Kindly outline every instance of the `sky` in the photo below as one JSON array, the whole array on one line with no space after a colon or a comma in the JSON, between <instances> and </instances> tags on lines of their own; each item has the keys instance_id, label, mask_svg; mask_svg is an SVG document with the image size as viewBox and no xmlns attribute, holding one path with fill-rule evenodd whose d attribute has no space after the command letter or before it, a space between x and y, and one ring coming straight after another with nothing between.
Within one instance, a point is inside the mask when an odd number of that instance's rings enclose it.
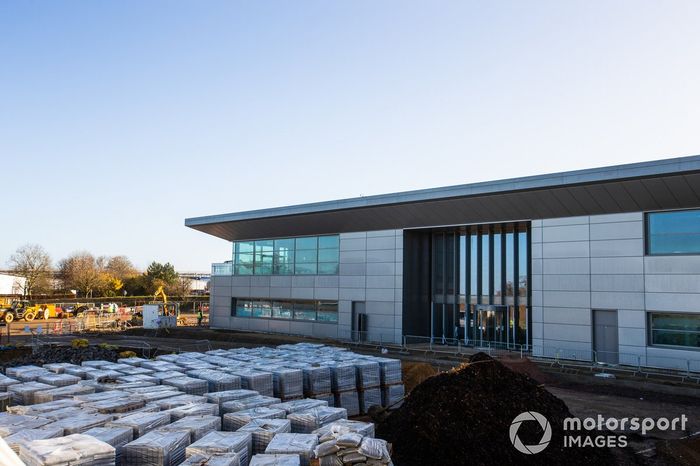
<instances>
[{"instance_id":1,"label":"sky","mask_svg":"<svg viewBox=\"0 0 700 466\"><path fill-rule=\"evenodd\" d=\"M178 0L60 1L3 0L0 4L0 186L4 197L0 209L0 269L19 245L40 243L56 261L78 250L100 255L127 255L140 268L154 260L171 262L181 271L208 271L211 263L230 259L231 243L184 227L184 219L190 217L700 154L700 33L700 1L575 1L427 1L396 0L294 1L184 1Z\"/></svg>"}]
</instances>

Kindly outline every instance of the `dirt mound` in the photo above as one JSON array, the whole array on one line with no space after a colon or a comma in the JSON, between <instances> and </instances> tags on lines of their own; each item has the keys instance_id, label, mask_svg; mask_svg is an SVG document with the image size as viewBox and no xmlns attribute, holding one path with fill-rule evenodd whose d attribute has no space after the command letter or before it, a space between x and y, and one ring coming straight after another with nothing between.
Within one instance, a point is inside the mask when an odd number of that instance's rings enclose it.
<instances>
[{"instance_id":1,"label":"dirt mound","mask_svg":"<svg viewBox=\"0 0 700 466\"><path fill-rule=\"evenodd\" d=\"M615 460L607 448L563 448L563 420L571 415L565 404L526 375L514 372L483 353L477 353L467 363L453 370L430 377L414 389L400 408L393 413L377 429L377 436L392 442L394 451L392 457L397 466L488 464L579 464L596 465L615 464ZM515 449L509 435L511 424L515 417L526 411L534 411L547 417L552 429L552 440L542 453L526 455ZM524 445L537 445L542 438L543 431L538 422L528 421L521 424L517 434Z\"/></svg>"},{"instance_id":2,"label":"dirt mound","mask_svg":"<svg viewBox=\"0 0 700 466\"><path fill-rule=\"evenodd\" d=\"M404 361L402 364L402 379L404 383L406 393L408 393L414 388L428 378L434 375L438 372L434 367L426 363Z\"/></svg>"},{"instance_id":3,"label":"dirt mound","mask_svg":"<svg viewBox=\"0 0 700 466\"><path fill-rule=\"evenodd\" d=\"M3 367L11 367L25 365L40 365L51 363L67 363L80 364L84 361L91 360L103 360L115 362L118 358L116 350L102 348L98 346L89 346L85 348L76 348L61 346L45 346L38 348L35 352L3 364Z\"/></svg>"},{"instance_id":4,"label":"dirt mound","mask_svg":"<svg viewBox=\"0 0 700 466\"><path fill-rule=\"evenodd\" d=\"M657 460L664 460L670 464L676 464L680 466L694 466L700 464L700 437L695 437L678 440L667 440L658 442L656 446L656 452Z\"/></svg>"},{"instance_id":5,"label":"dirt mound","mask_svg":"<svg viewBox=\"0 0 700 466\"><path fill-rule=\"evenodd\" d=\"M539 366L526 357L506 357L499 360L505 366L515 372L526 375L533 379L541 384L550 384L555 382L553 378L542 371Z\"/></svg>"}]
</instances>

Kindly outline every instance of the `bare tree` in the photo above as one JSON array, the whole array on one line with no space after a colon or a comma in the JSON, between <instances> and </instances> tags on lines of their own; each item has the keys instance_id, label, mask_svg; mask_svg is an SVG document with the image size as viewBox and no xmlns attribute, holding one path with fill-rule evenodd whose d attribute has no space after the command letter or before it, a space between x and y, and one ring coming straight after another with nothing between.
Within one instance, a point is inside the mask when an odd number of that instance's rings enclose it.
<instances>
[{"instance_id":1,"label":"bare tree","mask_svg":"<svg viewBox=\"0 0 700 466\"><path fill-rule=\"evenodd\" d=\"M136 276L140 273L133 264L127 257L122 255L123 256L114 256L109 259L106 266L106 270L110 275L123 281L124 280Z\"/></svg>"},{"instance_id":2,"label":"bare tree","mask_svg":"<svg viewBox=\"0 0 700 466\"><path fill-rule=\"evenodd\" d=\"M60 275L65 289L74 289L86 296L91 295L95 290L99 290L103 285L104 275L98 265L98 262L93 255L87 252L78 252L60 261L59 266Z\"/></svg>"},{"instance_id":3,"label":"bare tree","mask_svg":"<svg viewBox=\"0 0 700 466\"><path fill-rule=\"evenodd\" d=\"M190 293L192 288L192 280L189 278L181 276L178 276L177 280L169 288L170 292L179 297L185 300Z\"/></svg>"},{"instance_id":4,"label":"bare tree","mask_svg":"<svg viewBox=\"0 0 700 466\"><path fill-rule=\"evenodd\" d=\"M49 284L51 273L51 259L49 255L42 246L35 244L27 244L17 249L15 253L11 257L9 263L12 271L25 279L23 290L24 297L31 297L33 293L43 289L47 289Z\"/></svg>"}]
</instances>

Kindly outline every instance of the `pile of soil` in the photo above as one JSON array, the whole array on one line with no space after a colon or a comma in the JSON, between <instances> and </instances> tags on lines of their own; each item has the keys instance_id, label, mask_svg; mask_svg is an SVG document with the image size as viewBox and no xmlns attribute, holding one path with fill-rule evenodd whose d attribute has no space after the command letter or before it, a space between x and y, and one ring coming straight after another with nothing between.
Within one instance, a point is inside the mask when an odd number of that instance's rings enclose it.
<instances>
[{"instance_id":1,"label":"pile of soil","mask_svg":"<svg viewBox=\"0 0 700 466\"><path fill-rule=\"evenodd\" d=\"M671 464L683 466L694 466L700 464L700 436L696 436L691 438L676 440L669 440L659 441L656 446L656 456L655 460L660 464Z\"/></svg>"},{"instance_id":2,"label":"pile of soil","mask_svg":"<svg viewBox=\"0 0 700 466\"><path fill-rule=\"evenodd\" d=\"M505 357L499 360L505 366L515 372L523 374L528 376L541 384L552 384L556 382L553 378L542 371L539 366L526 357L519 357Z\"/></svg>"},{"instance_id":3,"label":"pile of soil","mask_svg":"<svg viewBox=\"0 0 700 466\"><path fill-rule=\"evenodd\" d=\"M40 366L44 364L55 363L67 363L80 364L84 361L91 360L104 360L114 362L118 359L118 353L114 350L102 348L98 346L90 346L83 348L75 348L63 346L55 346L53 345L40 347L34 352L5 363L1 366L6 367L11 367L25 365L36 365Z\"/></svg>"},{"instance_id":4,"label":"pile of soil","mask_svg":"<svg viewBox=\"0 0 700 466\"><path fill-rule=\"evenodd\" d=\"M434 375L438 372L432 365L426 363L405 361L402 364L402 378L405 388L406 393L409 393L414 388L428 378Z\"/></svg>"},{"instance_id":5,"label":"pile of soil","mask_svg":"<svg viewBox=\"0 0 700 466\"><path fill-rule=\"evenodd\" d=\"M597 465L616 464L610 449L593 447L581 448L563 448L563 420L572 416L564 402L547 391L536 381L524 374L516 373L482 352L471 357L469 362L453 370L430 377L413 390L402 405L377 427L376 437L385 439L393 444L392 458L397 466L485 464L578 464ZM515 449L509 435L510 426L515 417L526 411L534 411L546 416L552 428L552 440L543 452L527 455ZM517 434L524 445L537 445L542 438L543 431L538 422L528 421L521 424Z\"/></svg>"}]
</instances>

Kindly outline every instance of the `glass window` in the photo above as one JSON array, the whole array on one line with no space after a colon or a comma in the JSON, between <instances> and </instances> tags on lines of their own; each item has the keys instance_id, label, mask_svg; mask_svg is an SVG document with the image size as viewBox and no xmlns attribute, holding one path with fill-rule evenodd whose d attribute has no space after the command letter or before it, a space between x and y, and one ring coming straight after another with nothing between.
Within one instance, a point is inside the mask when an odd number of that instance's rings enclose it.
<instances>
[{"instance_id":1,"label":"glass window","mask_svg":"<svg viewBox=\"0 0 700 466\"><path fill-rule=\"evenodd\" d=\"M514 267L515 258L514 251L514 233L509 231L506 235L506 244L505 248L506 262L505 275L506 273L504 295L506 296L506 300L505 304L513 304L514 288L513 281L515 272Z\"/></svg>"},{"instance_id":2,"label":"glass window","mask_svg":"<svg viewBox=\"0 0 700 466\"><path fill-rule=\"evenodd\" d=\"M459 294L462 295L463 300L466 293L466 283L467 271L466 256L467 258L466 249L466 237L464 233L461 233L459 239L459 248L458 252L459 256Z\"/></svg>"},{"instance_id":3,"label":"glass window","mask_svg":"<svg viewBox=\"0 0 700 466\"><path fill-rule=\"evenodd\" d=\"M647 213L647 254L700 254L700 210L688 210L684 211Z\"/></svg>"},{"instance_id":4,"label":"glass window","mask_svg":"<svg viewBox=\"0 0 700 466\"><path fill-rule=\"evenodd\" d=\"M337 274L339 258L339 235L327 235L326 236L316 237L285 238L273 240L242 241L233 243L233 273L237 275L263 275L318 274ZM217 272L225 269L217 267Z\"/></svg>"},{"instance_id":5,"label":"glass window","mask_svg":"<svg viewBox=\"0 0 700 466\"><path fill-rule=\"evenodd\" d=\"M250 300L238 299L236 301L236 306L235 317L251 317L252 313L252 303Z\"/></svg>"},{"instance_id":6,"label":"glass window","mask_svg":"<svg viewBox=\"0 0 700 466\"><path fill-rule=\"evenodd\" d=\"M314 249L312 250L295 250L295 263L317 263L318 251Z\"/></svg>"},{"instance_id":7,"label":"glass window","mask_svg":"<svg viewBox=\"0 0 700 466\"><path fill-rule=\"evenodd\" d=\"M337 322L338 318L338 301L320 301L318 304L317 320L324 322Z\"/></svg>"},{"instance_id":8,"label":"glass window","mask_svg":"<svg viewBox=\"0 0 700 466\"><path fill-rule=\"evenodd\" d=\"M336 263L318 263L318 275L338 275L339 265L336 261Z\"/></svg>"},{"instance_id":9,"label":"glass window","mask_svg":"<svg viewBox=\"0 0 700 466\"><path fill-rule=\"evenodd\" d=\"M296 238L295 242L295 246L297 250L309 249L313 249L313 250L317 249L317 237L304 237L300 238Z\"/></svg>"},{"instance_id":10,"label":"glass window","mask_svg":"<svg viewBox=\"0 0 700 466\"><path fill-rule=\"evenodd\" d=\"M284 275L293 274L294 254L294 239L282 239L280 240L275 240L274 245L274 249L273 274Z\"/></svg>"},{"instance_id":11,"label":"glass window","mask_svg":"<svg viewBox=\"0 0 700 466\"><path fill-rule=\"evenodd\" d=\"M479 293L478 286L478 276L479 272L478 261L478 236L475 234L471 234L470 237L470 294L471 296L470 301L473 305L477 303L477 296Z\"/></svg>"},{"instance_id":12,"label":"glass window","mask_svg":"<svg viewBox=\"0 0 700 466\"><path fill-rule=\"evenodd\" d=\"M662 313L651 313L649 318L650 322L650 339L652 345L664 345L700 348L700 314Z\"/></svg>"},{"instance_id":13,"label":"glass window","mask_svg":"<svg viewBox=\"0 0 700 466\"><path fill-rule=\"evenodd\" d=\"M519 295L521 304L525 304L528 290L527 274L528 264L528 256L527 233L522 231L517 233L518 237L518 267Z\"/></svg>"},{"instance_id":14,"label":"glass window","mask_svg":"<svg viewBox=\"0 0 700 466\"><path fill-rule=\"evenodd\" d=\"M316 320L316 311L315 307L314 302L294 302L294 319L299 320Z\"/></svg>"},{"instance_id":15,"label":"glass window","mask_svg":"<svg viewBox=\"0 0 700 466\"><path fill-rule=\"evenodd\" d=\"M322 236L318 237L318 249L339 249L339 235L333 235L331 236Z\"/></svg>"},{"instance_id":16,"label":"glass window","mask_svg":"<svg viewBox=\"0 0 700 466\"><path fill-rule=\"evenodd\" d=\"M292 319L293 308L293 304L288 301L274 301L272 304L272 318L288 319Z\"/></svg>"},{"instance_id":17,"label":"glass window","mask_svg":"<svg viewBox=\"0 0 700 466\"><path fill-rule=\"evenodd\" d=\"M339 262L339 249L320 249L318 252L318 262Z\"/></svg>"},{"instance_id":18,"label":"glass window","mask_svg":"<svg viewBox=\"0 0 700 466\"><path fill-rule=\"evenodd\" d=\"M490 264L489 255L489 248L490 238L487 232L481 235L482 247L482 261L481 265L482 277L482 290L481 288L482 299L484 303L488 303L489 295Z\"/></svg>"},{"instance_id":19,"label":"glass window","mask_svg":"<svg viewBox=\"0 0 700 466\"><path fill-rule=\"evenodd\" d=\"M303 263L299 263L295 264L294 271L295 274L306 275L317 275L317 265L314 261L314 263L308 263L310 264Z\"/></svg>"},{"instance_id":20,"label":"glass window","mask_svg":"<svg viewBox=\"0 0 700 466\"><path fill-rule=\"evenodd\" d=\"M272 313L271 312L271 304L269 301L260 300L252 302L252 317L271 317Z\"/></svg>"},{"instance_id":21,"label":"glass window","mask_svg":"<svg viewBox=\"0 0 700 466\"><path fill-rule=\"evenodd\" d=\"M493 295L493 304L502 304L502 287L501 283L502 277L502 266L501 233L495 233L493 236L494 245L493 250L493 280L494 284Z\"/></svg>"}]
</instances>

